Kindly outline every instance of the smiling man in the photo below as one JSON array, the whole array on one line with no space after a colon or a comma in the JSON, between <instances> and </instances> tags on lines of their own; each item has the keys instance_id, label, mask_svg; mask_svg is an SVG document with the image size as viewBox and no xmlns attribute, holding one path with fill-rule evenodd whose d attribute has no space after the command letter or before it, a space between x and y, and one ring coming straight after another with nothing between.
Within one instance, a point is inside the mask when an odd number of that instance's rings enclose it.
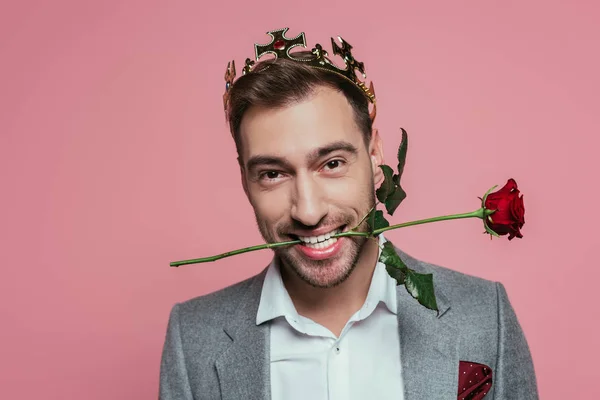
<instances>
[{"instance_id":1,"label":"smiling man","mask_svg":"<svg viewBox=\"0 0 600 400\"><path fill-rule=\"evenodd\" d=\"M330 237L343 230L368 230L363 218L375 204L375 189L381 184L383 156L381 137L373 127L375 100L374 92L355 76L355 69L364 72L364 66L353 58L350 46L340 38L341 48L332 40L335 54L342 56L346 69L333 65L319 44L310 51L289 52L295 46L306 46L303 34L288 40L285 29L269 32L273 39L267 46L255 45L256 60L266 53L276 57L257 64L247 59L243 75L234 84L235 64L229 64L226 76L225 110L236 146L243 188L255 214L259 229L266 242L301 240L300 244L274 248L273 260L260 274L230 287L174 306L170 317L161 366L160 399L172 399L449 399L454 398L537 399L536 381L528 345L502 285L422 262L397 249L398 254L412 270L433 274L440 314L422 307L386 273L385 265L377 261L386 238Z\"/></svg>"}]
</instances>

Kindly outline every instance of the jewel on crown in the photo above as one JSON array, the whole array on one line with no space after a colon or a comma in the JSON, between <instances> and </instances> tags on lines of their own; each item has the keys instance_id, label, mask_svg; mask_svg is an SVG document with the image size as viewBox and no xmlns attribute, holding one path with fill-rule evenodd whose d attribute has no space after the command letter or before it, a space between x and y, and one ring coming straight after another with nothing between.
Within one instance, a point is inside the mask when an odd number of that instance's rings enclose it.
<instances>
[{"instance_id":1,"label":"jewel on crown","mask_svg":"<svg viewBox=\"0 0 600 400\"><path fill-rule=\"evenodd\" d=\"M317 43L311 51L313 57L301 57L289 51L298 46L307 48L304 31L294 38L287 38L285 34L289 28L285 28L267 32L271 37L271 41L266 45L254 44L256 62L266 54L272 54L276 59L283 58L293 61L304 63L312 67L331 72L343 77L358 86L372 104L371 120L375 120L376 110L376 100L372 81L368 86L357 77L356 70L360 72L362 78L366 79L364 63L357 61L352 54L352 46L338 35L339 44L331 37L333 55L339 55L343 60L346 68L340 68L329 59L327 51L323 49L321 45ZM226 89L223 97L224 107L226 111L229 97L229 92L236 76L235 60L228 63L225 75ZM252 72L255 62L247 57L242 72L242 76Z\"/></svg>"}]
</instances>

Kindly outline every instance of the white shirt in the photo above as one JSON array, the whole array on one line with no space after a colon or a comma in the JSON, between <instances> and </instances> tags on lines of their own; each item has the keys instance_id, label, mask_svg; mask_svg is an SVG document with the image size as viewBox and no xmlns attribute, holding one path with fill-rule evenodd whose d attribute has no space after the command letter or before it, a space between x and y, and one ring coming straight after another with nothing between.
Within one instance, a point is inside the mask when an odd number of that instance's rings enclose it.
<instances>
[{"instance_id":1,"label":"white shirt","mask_svg":"<svg viewBox=\"0 0 600 400\"><path fill-rule=\"evenodd\" d=\"M395 280L388 275L384 264L377 262L365 303L349 320L338 338L322 325L298 314L282 281L279 266L275 258L268 267L262 290L256 321L257 325L271 321L270 346L271 394L273 400L322 400L384 399L404 400L401 369ZM380 247L385 241L384 235L379 235Z\"/></svg>"}]
</instances>

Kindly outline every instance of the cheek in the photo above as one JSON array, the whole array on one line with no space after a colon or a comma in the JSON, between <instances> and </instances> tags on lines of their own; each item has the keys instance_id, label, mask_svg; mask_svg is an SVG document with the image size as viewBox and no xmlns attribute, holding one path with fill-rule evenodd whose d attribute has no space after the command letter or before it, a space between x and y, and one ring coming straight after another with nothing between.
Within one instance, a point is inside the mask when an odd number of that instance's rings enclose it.
<instances>
[{"instance_id":1,"label":"cheek","mask_svg":"<svg viewBox=\"0 0 600 400\"><path fill-rule=\"evenodd\" d=\"M258 193L252 197L252 204L256 213L264 220L270 223L276 222L283 218L287 215L290 206L289 201L289 197L285 190L274 190L272 191L267 191Z\"/></svg>"},{"instance_id":2,"label":"cheek","mask_svg":"<svg viewBox=\"0 0 600 400\"><path fill-rule=\"evenodd\" d=\"M327 197L339 205L355 208L360 202L359 208L362 207L362 203L369 200L369 194L373 189L370 176L354 176L329 183L326 187Z\"/></svg>"}]
</instances>

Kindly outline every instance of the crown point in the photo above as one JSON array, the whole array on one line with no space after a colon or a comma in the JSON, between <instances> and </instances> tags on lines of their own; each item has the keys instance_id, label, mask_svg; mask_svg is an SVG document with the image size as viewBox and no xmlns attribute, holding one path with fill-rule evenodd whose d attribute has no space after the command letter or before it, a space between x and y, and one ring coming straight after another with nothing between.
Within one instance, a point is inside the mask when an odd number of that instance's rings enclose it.
<instances>
[{"instance_id":1,"label":"crown point","mask_svg":"<svg viewBox=\"0 0 600 400\"><path fill-rule=\"evenodd\" d=\"M275 50L281 50L285 49L285 42L282 40L278 40L276 41L275 42L273 46Z\"/></svg>"}]
</instances>

